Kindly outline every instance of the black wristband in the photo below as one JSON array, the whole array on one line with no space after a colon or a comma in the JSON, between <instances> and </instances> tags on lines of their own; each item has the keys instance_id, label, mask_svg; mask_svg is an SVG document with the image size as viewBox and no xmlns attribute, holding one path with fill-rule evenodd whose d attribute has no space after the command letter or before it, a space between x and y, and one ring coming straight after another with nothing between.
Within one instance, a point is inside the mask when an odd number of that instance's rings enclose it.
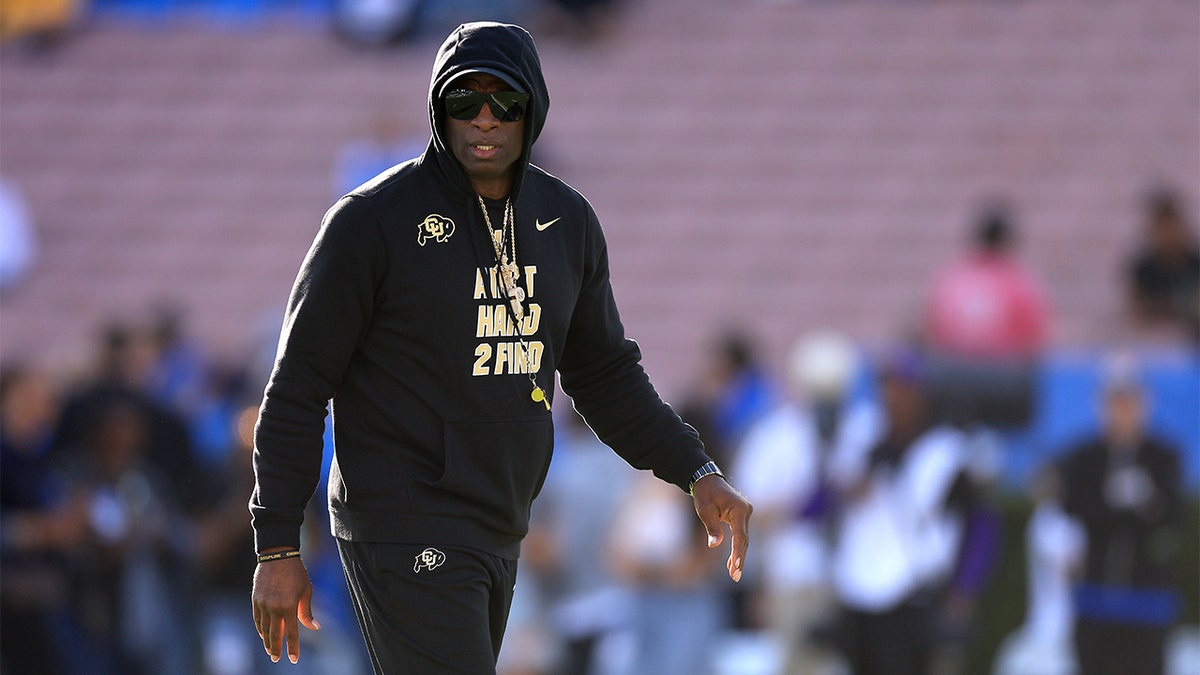
<instances>
[{"instance_id":1,"label":"black wristband","mask_svg":"<svg viewBox=\"0 0 1200 675\"><path fill-rule=\"evenodd\" d=\"M261 563L290 558L299 557L302 553L298 550L288 550L265 554L257 554L257 562Z\"/></svg>"}]
</instances>

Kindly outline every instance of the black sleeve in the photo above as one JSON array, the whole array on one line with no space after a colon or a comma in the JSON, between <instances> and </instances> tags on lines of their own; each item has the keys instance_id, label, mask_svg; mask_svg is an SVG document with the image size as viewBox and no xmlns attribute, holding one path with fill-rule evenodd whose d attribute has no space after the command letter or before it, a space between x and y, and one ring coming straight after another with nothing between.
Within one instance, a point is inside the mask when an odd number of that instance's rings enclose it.
<instances>
[{"instance_id":1,"label":"black sleeve","mask_svg":"<svg viewBox=\"0 0 1200 675\"><path fill-rule=\"evenodd\" d=\"M641 353L636 343L625 336L610 284L607 250L600 224L588 208L588 244L582 289L572 316L566 343L559 365L562 387L599 438L636 469L652 469L656 476L687 491L693 472L709 460L696 431L685 423L657 394L640 363Z\"/></svg>"},{"instance_id":2,"label":"black sleeve","mask_svg":"<svg viewBox=\"0 0 1200 675\"><path fill-rule=\"evenodd\" d=\"M319 481L323 444L322 438L328 401L335 395L345 369L371 320L377 291L387 263L382 234L366 202L349 196L330 209L303 263L293 287L285 315L274 369L267 385L255 433L254 466L256 482L250 503L256 549L286 545L298 547L304 509Z\"/></svg>"}]
</instances>

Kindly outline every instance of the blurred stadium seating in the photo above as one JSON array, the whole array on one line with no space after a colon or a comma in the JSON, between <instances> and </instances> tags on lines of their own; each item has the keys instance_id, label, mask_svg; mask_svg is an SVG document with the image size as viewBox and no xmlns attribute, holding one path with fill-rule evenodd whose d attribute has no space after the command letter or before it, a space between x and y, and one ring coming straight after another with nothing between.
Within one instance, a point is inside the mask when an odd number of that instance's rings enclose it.
<instances>
[{"instance_id":1,"label":"blurred stadium seating","mask_svg":"<svg viewBox=\"0 0 1200 675\"><path fill-rule=\"evenodd\" d=\"M660 0L627 4L616 31L589 45L537 34L554 103L537 159L590 197L608 230L617 292L629 333L643 344L648 368L666 394L676 395L700 362L706 339L721 326L738 324L759 335L773 359L804 329L837 328L868 344L894 338L910 323L931 270L960 249L974 209L985 198L1003 194L1016 206L1023 257L1040 272L1057 313L1056 350L1096 350L1126 340L1120 270L1137 237L1141 194L1160 181L1179 187L1194 215L1200 187L1197 4L1172 0L1109 2L729 2L722 0ZM66 43L51 54L7 53L0 61L0 172L26 192L43 246L34 275L3 300L0 356L40 353L60 363L80 363L100 321L165 297L184 303L197 336L218 353L241 355L261 325L277 323L291 281L323 211L334 199L333 163L338 150L384 109L423 129L434 36L390 51L359 51L332 40L318 2L104 2ZM214 11L155 14L173 5Z\"/></svg>"}]
</instances>

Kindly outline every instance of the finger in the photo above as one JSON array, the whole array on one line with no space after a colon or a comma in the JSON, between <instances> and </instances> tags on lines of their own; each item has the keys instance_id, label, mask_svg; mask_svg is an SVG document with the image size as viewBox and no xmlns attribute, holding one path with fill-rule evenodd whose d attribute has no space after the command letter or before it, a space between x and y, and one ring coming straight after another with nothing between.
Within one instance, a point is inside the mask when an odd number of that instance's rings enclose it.
<instances>
[{"instance_id":1,"label":"finger","mask_svg":"<svg viewBox=\"0 0 1200 675\"><path fill-rule=\"evenodd\" d=\"M269 632L269 616L266 611L256 607L255 612L255 623L259 636L265 641Z\"/></svg>"},{"instance_id":2,"label":"finger","mask_svg":"<svg viewBox=\"0 0 1200 675\"><path fill-rule=\"evenodd\" d=\"M728 565L731 577L735 582L740 580L748 547L750 507L746 505L734 509L729 518L732 537L731 551Z\"/></svg>"},{"instance_id":3,"label":"finger","mask_svg":"<svg viewBox=\"0 0 1200 675\"><path fill-rule=\"evenodd\" d=\"M302 594L298 606L298 618L301 624L311 630L320 630L320 624L314 617L312 613L311 604L313 592L312 587L308 586Z\"/></svg>"},{"instance_id":4,"label":"finger","mask_svg":"<svg viewBox=\"0 0 1200 675\"><path fill-rule=\"evenodd\" d=\"M291 663L296 664L299 659L300 650L299 629L299 623L296 617L289 617L285 622L285 636L287 644L288 657Z\"/></svg>"},{"instance_id":5,"label":"finger","mask_svg":"<svg viewBox=\"0 0 1200 675\"><path fill-rule=\"evenodd\" d=\"M282 643L284 631L284 620L272 617L269 621L266 638L264 642L266 650L268 654L273 662L278 662L280 658L282 650Z\"/></svg>"},{"instance_id":6,"label":"finger","mask_svg":"<svg viewBox=\"0 0 1200 675\"><path fill-rule=\"evenodd\" d=\"M262 640L264 648L269 654L269 613L264 609L260 608L256 605L255 609L256 623L256 629L261 640Z\"/></svg>"},{"instance_id":7,"label":"finger","mask_svg":"<svg viewBox=\"0 0 1200 675\"><path fill-rule=\"evenodd\" d=\"M744 554L738 552L736 543L731 548L731 552L727 562L727 568L731 579L736 582L740 581L742 574Z\"/></svg>"},{"instance_id":8,"label":"finger","mask_svg":"<svg viewBox=\"0 0 1200 675\"><path fill-rule=\"evenodd\" d=\"M742 570L742 555L739 551L739 537L734 533L729 556L727 560L727 568L730 578L736 582L740 581Z\"/></svg>"}]
</instances>

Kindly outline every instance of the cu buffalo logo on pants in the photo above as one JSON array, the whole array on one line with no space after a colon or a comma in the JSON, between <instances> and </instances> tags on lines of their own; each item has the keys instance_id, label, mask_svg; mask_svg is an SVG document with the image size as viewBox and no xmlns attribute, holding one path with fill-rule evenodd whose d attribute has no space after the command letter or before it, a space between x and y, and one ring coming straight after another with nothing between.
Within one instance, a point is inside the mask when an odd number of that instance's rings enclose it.
<instances>
[{"instance_id":1,"label":"cu buffalo logo on pants","mask_svg":"<svg viewBox=\"0 0 1200 675\"><path fill-rule=\"evenodd\" d=\"M437 549L432 547L425 549L416 556L414 567L414 573L419 573L423 568L431 571L443 564L446 559L445 554Z\"/></svg>"}]
</instances>

